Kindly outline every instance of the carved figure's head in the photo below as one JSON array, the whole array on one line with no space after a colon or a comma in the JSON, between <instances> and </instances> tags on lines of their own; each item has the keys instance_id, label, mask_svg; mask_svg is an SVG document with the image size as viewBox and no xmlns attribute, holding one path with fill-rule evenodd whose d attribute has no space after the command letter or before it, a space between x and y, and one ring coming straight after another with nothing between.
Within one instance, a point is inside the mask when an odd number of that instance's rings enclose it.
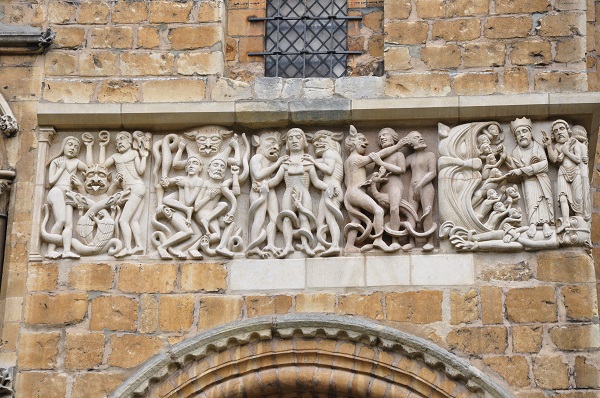
<instances>
[{"instance_id":1,"label":"carved figure's head","mask_svg":"<svg viewBox=\"0 0 600 398\"><path fill-rule=\"evenodd\" d=\"M512 218L516 219L520 219L522 216L522 212L521 208L517 207L514 207L509 210L509 216Z\"/></svg>"},{"instance_id":2,"label":"carved figure's head","mask_svg":"<svg viewBox=\"0 0 600 398\"><path fill-rule=\"evenodd\" d=\"M588 142L587 133L586 129L583 126L579 125L574 125L576 126L572 126L571 130L572 134L572 137L578 140L578 141L587 145Z\"/></svg>"},{"instance_id":3,"label":"carved figure's head","mask_svg":"<svg viewBox=\"0 0 600 398\"><path fill-rule=\"evenodd\" d=\"M516 186L512 185L507 187L506 187L505 191L507 196L513 199L517 199L520 198L520 195L518 190Z\"/></svg>"},{"instance_id":4,"label":"carved figure's head","mask_svg":"<svg viewBox=\"0 0 600 398\"><path fill-rule=\"evenodd\" d=\"M340 154L341 147L339 143L343 136L341 133L334 133L328 130L319 130L314 134L313 139L313 143L315 150L315 156L322 156L323 153L328 150L333 150Z\"/></svg>"},{"instance_id":5,"label":"carved figure's head","mask_svg":"<svg viewBox=\"0 0 600 398\"><path fill-rule=\"evenodd\" d=\"M563 144L568 141L572 133L567 122L560 119L553 122L551 128L553 138L555 142Z\"/></svg>"},{"instance_id":6,"label":"carved figure's head","mask_svg":"<svg viewBox=\"0 0 600 398\"><path fill-rule=\"evenodd\" d=\"M532 123L530 119L526 118L516 118L511 124L511 129L513 132L516 141L519 146L523 148L528 148L531 144L533 140Z\"/></svg>"},{"instance_id":7,"label":"carved figure's head","mask_svg":"<svg viewBox=\"0 0 600 398\"><path fill-rule=\"evenodd\" d=\"M495 124L490 124L492 125L489 125L487 130L490 135L495 138L499 136L500 132L499 126Z\"/></svg>"},{"instance_id":8,"label":"carved figure's head","mask_svg":"<svg viewBox=\"0 0 600 398\"><path fill-rule=\"evenodd\" d=\"M208 167L208 174L210 178L217 180L222 180L224 177L227 169L227 165L226 161L219 157L215 157L210 163Z\"/></svg>"},{"instance_id":9,"label":"carved figure's head","mask_svg":"<svg viewBox=\"0 0 600 398\"><path fill-rule=\"evenodd\" d=\"M200 156L207 157L212 156L220 151L221 146L224 139L230 137L234 132L218 126L208 126L200 129L191 131L184 134L188 138L195 140Z\"/></svg>"},{"instance_id":10,"label":"carved figure's head","mask_svg":"<svg viewBox=\"0 0 600 398\"><path fill-rule=\"evenodd\" d=\"M112 180L112 175L107 168L100 164L92 164L86 168L86 169L83 173L84 187L87 193L94 195L98 195L106 193L110 185L110 181Z\"/></svg>"},{"instance_id":11,"label":"carved figure's head","mask_svg":"<svg viewBox=\"0 0 600 398\"><path fill-rule=\"evenodd\" d=\"M505 205L501 202L496 202L493 206L493 210L499 212L505 211L506 209Z\"/></svg>"},{"instance_id":12,"label":"carved figure's head","mask_svg":"<svg viewBox=\"0 0 600 398\"><path fill-rule=\"evenodd\" d=\"M265 132L258 136L252 136L252 142L255 147L257 147L257 152L272 162L276 161L279 157L281 138L279 132Z\"/></svg>"},{"instance_id":13,"label":"carved figure's head","mask_svg":"<svg viewBox=\"0 0 600 398\"><path fill-rule=\"evenodd\" d=\"M383 148L389 147L393 145L399 141L399 135L391 128L383 128L383 129L379 131L378 136L380 146Z\"/></svg>"},{"instance_id":14,"label":"carved figure's head","mask_svg":"<svg viewBox=\"0 0 600 398\"><path fill-rule=\"evenodd\" d=\"M116 133L115 140L115 144L116 148L119 153L123 153L131 149L133 142L133 138L131 134L129 132L125 131L121 131L121 132Z\"/></svg>"},{"instance_id":15,"label":"carved figure's head","mask_svg":"<svg viewBox=\"0 0 600 398\"><path fill-rule=\"evenodd\" d=\"M195 156L191 156L186 160L185 170L188 175L198 175L202 168L203 164L199 157Z\"/></svg>"},{"instance_id":16,"label":"carved figure's head","mask_svg":"<svg viewBox=\"0 0 600 398\"><path fill-rule=\"evenodd\" d=\"M417 131L411 131L406 137L413 148L413 149L418 150L422 149L427 148L427 146L421 134Z\"/></svg>"},{"instance_id":17,"label":"carved figure's head","mask_svg":"<svg viewBox=\"0 0 600 398\"><path fill-rule=\"evenodd\" d=\"M288 153L293 152L302 151L306 152L308 148L308 143L304 131L298 128L292 128L287 132L285 136L286 144L286 149Z\"/></svg>"},{"instance_id":18,"label":"carved figure's head","mask_svg":"<svg viewBox=\"0 0 600 398\"><path fill-rule=\"evenodd\" d=\"M492 153L493 152L490 144L488 143L482 143L479 148L480 152L484 155L488 155Z\"/></svg>"},{"instance_id":19,"label":"carved figure's head","mask_svg":"<svg viewBox=\"0 0 600 398\"><path fill-rule=\"evenodd\" d=\"M345 142L346 149L350 152L355 151L360 155L364 155L369 144L368 140L366 138L362 133L358 133L354 126L351 126L349 135L346 137Z\"/></svg>"},{"instance_id":20,"label":"carved figure's head","mask_svg":"<svg viewBox=\"0 0 600 398\"><path fill-rule=\"evenodd\" d=\"M487 192L487 199L491 200L495 200L500 198L500 196L497 192L497 191L493 189L489 189Z\"/></svg>"},{"instance_id":21,"label":"carved figure's head","mask_svg":"<svg viewBox=\"0 0 600 398\"><path fill-rule=\"evenodd\" d=\"M63 141L61 145L61 154L69 158L74 158L78 156L80 151L80 140L73 136L67 136Z\"/></svg>"}]
</instances>

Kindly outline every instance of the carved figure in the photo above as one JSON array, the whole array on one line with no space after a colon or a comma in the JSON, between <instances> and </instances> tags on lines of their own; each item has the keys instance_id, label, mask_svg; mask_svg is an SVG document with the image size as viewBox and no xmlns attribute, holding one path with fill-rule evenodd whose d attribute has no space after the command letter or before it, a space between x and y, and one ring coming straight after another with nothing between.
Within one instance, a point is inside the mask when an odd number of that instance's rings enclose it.
<instances>
[{"instance_id":1,"label":"carved figure","mask_svg":"<svg viewBox=\"0 0 600 398\"><path fill-rule=\"evenodd\" d=\"M542 145L538 144L533 138L531 119L521 118L510 123L518 146L514 148L511 157L507 158L507 163L512 169L507 175L521 179L524 200L527 212L529 225L528 236L533 239L538 226L542 226L543 238L549 238L554 232L549 226L554 223L554 219L551 186L548 174L548 161Z\"/></svg>"},{"instance_id":2,"label":"carved figure","mask_svg":"<svg viewBox=\"0 0 600 398\"><path fill-rule=\"evenodd\" d=\"M366 251L376 247L385 251L393 251L398 249L388 246L381 237L384 231L384 210L365 190L365 185L372 184L367 179L367 173L366 166L374 162L373 158L386 158L406 145L407 141L403 139L392 145L382 149L377 153L364 156L368 145L366 137L351 126L349 134L345 141L346 147L349 154L344 164L346 191L344 198L344 204L350 217L350 222L346 227L345 231L347 238L345 250L350 252L359 250L355 245L364 242L367 238L374 239L372 244L365 245L360 250ZM373 215L373 222L360 210L366 210Z\"/></svg>"},{"instance_id":3,"label":"carved figure","mask_svg":"<svg viewBox=\"0 0 600 398\"><path fill-rule=\"evenodd\" d=\"M275 190L269 188L268 181L279 168L284 161L289 160L288 156L279 157L281 137L278 132L265 132L258 136L252 136L252 145L257 147L256 154L250 159L250 172L252 184L249 196L250 200L249 220L251 220L249 245L246 254L247 256L256 255L262 258L280 255L280 249L275 246L276 222L279 209L279 205ZM258 247L266 240L268 244L262 248ZM265 220L267 220L267 224L264 228Z\"/></svg>"},{"instance_id":4,"label":"carved figure","mask_svg":"<svg viewBox=\"0 0 600 398\"><path fill-rule=\"evenodd\" d=\"M124 249L114 255L118 257L144 252L142 233L139 221L146 197L146 187L142 177L145 172L149 146L149 137L138 131L131 134L125 130L116 134L115 143L118 153L114 154L107 159L104 166L108 168L114 165L117 171L113 188L118 184L124 189L129 189L130 195L124 206L118 223L124 240ZM136 139L137 149L133 149L134 138Z\"/></svg>"},{"instance_id":5,"label":"carved figure","mask_svg":"<svg viewBox=\"0 0 600 398\"><path fill-rule=\"evenodd\" d=\"M582 179L583 203L583 216L585 221L591 220L591 201L589 171L588 166L589 168L588 143L587 132L583 126L576 125L571 128L573 137L580 143L582 150L582 161L580 164L581 175Z\"/></svg>"},{"instance_id":6,"label":"carved figure","mask_svg":"<svg viewBox=\"0 0 600 398\"><path fill-rule=\"evenodd\" d=\"M54 220L54 224L51 229L50 234L60 234L62 238L63 254L56 252L56 243L52 242L48 243L46 255L47 258L55 259L60 257L65 258L79 258L79 255L71 251L71 245L73 234L73 207L67 203L67 192L69 192L74 188L81 193L83 193L83 185L76 174L79 171L85 171L86 165L77 158L80 150L80 140L73 136L68 136L63 141L61 146L60 155L53 159L50 163L48 181L51 187L47 197L47 204L51 207Z\"/></svg>"}]
</instances>

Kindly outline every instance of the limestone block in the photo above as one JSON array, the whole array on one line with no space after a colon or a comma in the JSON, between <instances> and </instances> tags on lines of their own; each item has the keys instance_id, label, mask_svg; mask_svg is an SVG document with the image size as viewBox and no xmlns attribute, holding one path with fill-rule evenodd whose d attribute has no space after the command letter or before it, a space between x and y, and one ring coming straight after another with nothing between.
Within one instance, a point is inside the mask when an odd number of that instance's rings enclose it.
<instances>
[{"instance_id":1,"label":"limestone block","mask_svg":"<svg viewBox=\"0 0 600 398\"><path fill-rule=\"evenodd\" d=\"M69 3L66 1L55 1L48 4L48 19L50 23L57 24L63 24L67 23L73 19L75 15L77 8L75 4Z\"/></svg>"},{"instance_id":2,"label":"limestone block","mask_svg":"<svg viewBox=\"0 0 600 398\"><path fill-rule=\"evenodd\" d=\"M67 324L81 322L84 318L87 312L88 304L88 296L84 293L61 293L56 295L40 294L32 294L27 297L25 302L24 317L25 322L29 324Z\"/></svg>"},{"instance_id":3,"label":"limestone block","mask_svg":"<svg viewBox=\"0 0 600 398\"><path fill-rule=\"evenodd\" d=\"M140 48L147 49L157 48L161 45L160 32L159 28L152 26L139 26L137 36L137 41L136 48ZM140 3L132 3L135 4L142 4Z\"/></svg>"},{"instance_id":4,"label":"limestone block","mask_svg":"<svg viewBox=\"0 0 600 398\"><path fill-rule=\"evenodd\" d=\"M327 78L309 78L304 80L303 94L306 99L312 100L330 98L333 96L334 88L334 80Z\"/></svg>"},{"instance_id":5,"label":"limestone block","mask_svg":"<svg viewBox=\"0 0 600 398\"><path fill-rule=\"evenodd\" d=\"M102 103L119 103L136 102L138 98L138 93L139 89L137 85L133 80L127 79L121 80L107 80L102 82L98 94L98 101Z\"/></svg>"},{"instance_id":6,"label":"limestone block","mask_svg":"<svg viewBox=\"0 0 600 398\"><path fill-rule=\"evenodd\" d=\"M185 2L185 3L169 0L161 0L157 1L149 2L149 23L177 23L188 22L193 4L192 2Z\"/></svg>"},{"instance_id":7,"label":"limestone block","mask_svg":"<svg viewBox=\"0 0 600 398\"><path fill-rule=\"evenodd\" d=\"M250 23L248 20L249 17L265 17L265 9L231 9L228 11L227 24L227 36L262 36L264 33L264 23L255 23L257 22Z\"/></svg>"},{"instance_id":8,"label":"limestone block","mask_svg":"<svg viewBox=\"0 0 600 398\"><path fill-rule=\"evenodd\" d=\"M405 70L410 69L412 66L410 62L411 60L411 56L408 47L398 47L394 46L392 47L387 47L384 51L384 66L386 71L390 71Z\"/></svg>"},{"instance_id":9,"label":"limestone block","mask_svg":"<svg viewBox=\"0 0 600 398\"><path fill-rule=\"evenodd\" d=\"M173 74L174 58L174 54L160 53L123 53L120 57L120 71L122 76L138 76L147 75L156 76Z\"/></svg>"},{"instance_id":10,"label":"limestone block","mask_svg":"<svg viewBox=\"0 0 600 398\"><path fill-rule=\"evenodd\" d=\"M223 19L223 2L213 1L208 2L201 2L198 13L198 22L221 22Z\"/></svg>"},{"instance_id":11,"label":"limestone block","mask_svg":"<svg viewBox=\"0 0 600 398\"><path fill-rule=\"evenodd\" d=\"M385 19L404 19L408 18L411 12L412 7L410 1L406 0L402 0L398 1L394 0L385 0L384 5Z\"/></svg>"},{"instance_id":12,"label":"limestone block","mask_svg":"<svg viewBox=\"0 0 600 398\"><path fill-rule=\"evenodd\" d=\"M181 289L186 291L197 292L201 291L210 292L215 292L227 290L227 270L224 265L217 263L204 263L200 264L196 263L188 263L181 266L181 274L180 279Z\"/></svg>"},{"instance_id":13,"label":"limestone block","mask_svg":"<svg viewBox=\"0 0 600 398\"><path fill-rule=\"evenodd\" d=\"M20 392L18 393L25 397L63 398L67 396L67 375L54 372L23 372L18 374L15 385L15 390Z\"/></svg>"},{"instance_id":14,"label":"limestone block","mask_svg":"<svg viewBox=\"0 0 600 398\"><path fill-rule=\"evenodd\" d=\"M260 78L260 77L254 80L254 88L256 99L272 100L280 97L283 87L284 81L282 78L270 77L266 77Z\"/></svg>"},{"instance_id":15,"label":"limestone block","mask_svg":"<svg viewBox=\"0 0 600 398\"><path fill-rule=\"evenodd\" d=\"M537 356L534 361L533 370L536 385L541 388L552 389L566 389L569 383L568 366L564 361L564 358L560 356Z\"/></svg>"},{"instance_id":16,"label":"limestone block","mask_svg":"<svg viewBox=\"0 0 600 398\"><path fill-rule=\"evenodd\" d=\"M557 318L557 309L554 288L550 286L541 286L539 287L510 289L506 294L505 305L506 305L507 317L510 321L519 323L528 322L556 322Z\"/></svg>"},{"instance_id":17,"label":"limestone block","mask_svg":"<svg viewBox=\"0 0 600 398\"><path fill-rule=\"evenodd\" d=\"M505 69L504 76L504 82L501 87L501 92L506 93L525 93L529 91L529 84L528 75L527 71L525 67L518 67L514 68L509 68Z\"/></svg>"},{"instance_id":18,"label":"limestone block","mask_svg":"<svg viewBox=\"0 0 600 398\"><path fill-rule=\"evenodd\" d=\"M239 296L229 296L203 296L200 300L200 308L198 322L198 330L200 331L209 329L217 326L223 324L241 319L242 313L242 298Z\"/></svg>"},{"instance_id":19,"label":"limestone block","mask_svg":"<svg viewBox=\"0 0 600 398\"><path fill-rule=\"evenodd\" d=\"M223 61L223 53L216 51L212 52L186 53L181 54L176 62L177 66L177 73L184 75L221 75L223 72L224 59ZM214 92L217 90L218 82L213 91Z\"/></svg>"},{"instance_id":20,"label":"limestone block","mask_svg":"<svg viewBox=\"0 0 600 398\"><path fill-rule=\"evenodd\" d=\"M105 338L103 333L85 333L69 332L66 334L65 353L65 360L64 364L67 369L74 370L81 370L94 368L102 364L105 347Z\"/></svg>"},{"instance_id":21,"label":"limestone block","mask_svg":"<svg viewBox=\"0 0 600 398\"><path fill-rule=\"evenodd\" d=\"M382 27L383 15L383 11L373 11L375 12L370 12L363 16L363 26L368 28L375 32L380 31Z\"/></svg>"},{"instance_id":22,"label":"limestone block","mask_svg":"<svg viewBox=\"0 0 600 398\"><path fill-rule=\"evenodd\" d=\"M380 320L384 319L384 311L383 306L384 294L379 292L367 295L355 294L343 295L338 297L338 303L336 313L341 314L356 315L372 319Z\"/></svg>"},{"instance_id":23,"label":"limestone block","mask_svg":"<svg viewBox=\"0 0 600 398\"><path fill-rule=\"evenodd\" d=\"M330 258L306 259L306 279L307 287L311 288L340 287L356 287L365 286L364 259L361 257L353 258Z\"/></svg>"},{"instance_id":24,"label":"limestone block","mask_svg":"<svg viewBox=\"0 0 600 398\"><path fill-rule=\"evenodd\" d=\"M500 66L504 65L505 59L505 45L502 43L469 43L464 46L464 51L462 63L464 67L483 67Z\"/></svg>"},{"instance_id":25,"label":"limestone block","mask_svg":"<svg viewBox=\"0 0 600 398\"><path fill-rule=\"evenodd\" d=\"M517 387L528 387L531 382L529 378L529 364L527 360L524 356L501 356L499 357L488 357L484 358L484 363L501 376L509 385Z\"/></svg>"},{"instance_id":26,"label":"limestone block","mask_svg":"<svg viewBox=\"0 0 600 398\"><path fill-rule=\"evenodd\" d=\"M507 347L507 331L505 327L501 326L486 326L484 327L466 327L451 331L447 336L446 340L451 349L460 351L471 354L503 354Z\"/></svg>"},{"instance_id":27,"label":"limestone block","mask_svg":"<svg viewBox=\"0 0 600 398\"><path fill-rule=\"evenodd\" d=\"M299 294L295 296L295 308L296 312L312 312L333 313L335 310L336 296L328 293L315 293L311 294L308 293L304 294Z\"/></svg>"},{"instance_id":28,"label":"limestone block","mask_svg":"<svg viewBox=\"0 0 600 398\"><path fill-rule=\"evenodd\" d=\"M586 357L582 356L577 356L575 359L574 371L575 375L575 381L577 388L596 388L600 387L600 370L596 367L592 361L588 361Z\"/></svg>"},{"instance_id":29,"label":"limestone block","mask_svg":"<svg viewBox=\"0 0 600 398\"><path fill-rule=\"evenodd\" d=\"M111 17L111 21L116 24L129 23L140 23L148 19L148 3L144 2L115 2Z\"/></svg>"},{"instance_id":30,"label":"limestone block","mask_svg":"<svg viewBox=\"0 0 600 398\"><path fill-rule=\"evenodd\" d=\"M245 298L246 312L248 317L253 317L278 314L284 314L289 312L292 307L292 297L287 295L278 295L274 296L246 296Z\"/></svg>"},{"instance_id":31,"label":"limestone block","mask_svg":"<svg viewBox=\"0 0 600 398\"><path fill-rule=\"evenodd\" d=\"M93 1L84 1L79 4L79 8L76 20L78 24L96 24L100 25L108 23L108 17L110 13L110 8L109 4L103 2Z\"/></svg>"},{"instance_id":32,"label":"limestone block","mask_svg":"<svg viewBox=\"0 0 600 398\"><path fill-rule=\"evenodd\" d=\"M422 291L416 291L400 293L389 293L385 294L386 310L386 319L391 321L408 322L418 324L426 324L442 321L442 303L443 295L441 291L420 290Z\"/></svg>"},{"instance_id":33,"label":"limestone block","mask_svg":"<svg viewBox=\"0 0 600 398\"><path fill-rule=\"evenodd\" d=\"M390 21L385 23L386 42L398 44L423 44L426 40L429 27L426 21L396 21L392 22Z\"/></svg>"},{"instance_id":34,"label":"limestone block","mask_svg":"<svg viewBox=\"0 0 600 398\"><path fill-rule=\"evenodd\" d=\"M472 255L464 254L459 255L416 255L412 256L411 274L411 281L413 285L433 286L454 285L472 285L474 282L474 267Z\"/></svg>"},{"instance_id":35,"label":"limestone block","mask_svg":"<svg viewBox=\"0 0 600 398\"><path fill-rule=\"evenodd\" d=\"M85 43L85 29L78 27L73 27L61 26L51 28L56 32L56 36L54 41L53 46L57 48L74 49L83 47Z\"/></svg>"},{"instance_id":36,"label":"limestone block","mask_svg":"<svg viewBox=\"0 0 600 398\"><path fill-rule=\"evenodd\" d=\"M560 350L569 351L579 351L596 350L600 348L600 327L596 324L591 325L571 325L554 327L550 329L550 334L552 341Z\"/></svg>"},{"instance_id":37,"label":"limestone block","mask_svg":"<svg viewBox=\"0 0 600 398\"><path fill-rule=\"evenodd\" d=\"M594 282L594 266L593 259L587 254L583 252L543 252L538 255L538 261L537 278L541 281L554 282L577 283Z\"/></svg>"},{"instance_id":38,"label":"limestone block","mask_svg":"<svg viewBox=\"0 0 600 398\"><path fill-rule=\"evenodd\" d=\"M79 76L112 76L118 73L116 65L117 61L117 57L115 53L107 51L95 51L91 52L85 52L80 55L79 60Z\"/></svg>"},{"instance_id":39,"label":"limestone block","mask_svg":"<svg viewBox=\"0 0 600 398\"><path fill-rule=\"evenodd\" d=\"M445 96L451 91L450 84L450 77L445 73L406 73L408 74L392 75L386 80L385 94L391 97L416 97L439 96Z\"/></svg>"},{"instance_id":40,"label":"limestone block","mask_svg":"<svg viewBox=\"0 0 600 398\"><path fill-rule=\"evenodd\" d=\"M490 17L485 24L484 29L484 36L491 39L505 39L523 37L527 37L532 27L532 21L530 17L524 16L519 17Z\"/></svg>"},{"instance_id":41,"label":"limestone block","mask_svg":"<svg viewBox=\"0 0 600 398\"><path fill-rule=\"evenodd\" d=\"M485 324L501 324L503 320L502 292L501 288L492 286L482 286L480 289L481 300L482 322Z\"/></svg>"},{"instance_id":42,"label":"limestone block","mask_svg":"<svg viewBox=\"0 0 600 398\"><path fill-rule=\"evenodd\" d=\"M110 342L111 352L108 358L108 365L124 368L131 368L135 367L156 354L161 348L163 344L159 338L155 336L150 336L126 334L124 335L112 335Z\"/></svg>"},{"instance_id":43,"label":"limestone block","mask_svg":"<svg viewBox=\"0 0 600 398\"><path fill-rule=\"evenodd\" d=\"M586 51L586 42L585 38L581 37L571 37L557 42L556 47L556 54L554 58L555 62L578 62L582 61L585 57Z\"/></svg>"},{"instance_id":44,"label":"limestone block","mask_svg":"<svg viewBox=\"0 0 600 398\"><path fill-rule=\"evenodd\" d=\"M69 270L68 285L72 289L87 291L105 291L111 289L113 285L114 275L114 271L110 265L101 263L92 263L88 264L79 264Z\"/></svg>"},{"instance_id":45,"label":"limestone block","mask_svg":"<svg viewBox=\"0 0 600 398\"><path fill-rule=\"evenodd\" d=\"M451 17L477 15L488 14L490 0L458 0L447 3L448 10L447 8L448 16Z\"/></svg>"},{"instance_id":46,"label":"limestone block","mask_svg":"<svg viewBox=\"0 0 600 398\"><path fill-rule=\"evenodd\" d=\"M106 397L120 385L125 379L125 375L114 373L103 372L101 373L86 373L78 374L74 380L71 394L71 398L102 398ZM131 3L134 4L141 4L139 3Z\"/></svg>"},{"instance_id":47,"label":"limestone block","mask_svg":"<svg viewBox=\"0 0 600 398\"><path fill-rule=\"evenodd\" d=\"M579 321L591 321L592 317L597 316L597 313L594 309L594 298L595 290L594 292L587 286L576 285L574 286L566 286L561 288L561 293L564 299L564 303L566 310L567 319Z\"/></svg>"},{"instance_id":48,"label":"limestone block","mask_svg":"<svg viewBox=\"0 0 600 398\"><path fill-rule=\"evenodd\" d=\"M449 45L426 45L421 51L421 59L428 65L430 69L455 68L459 66L461 61L461 53L459 47L450 43Z\"/></svg>"},{"instance_id":49,"label":"limestone block","mask_svg":"<svg viewBox=\"0 0 600 398\"><path fill-rule=\"evenodd\" d=\"M109 49L121 49L132 48L133 42L133 28L129 26L113 26L109 27L99 27L91 29L90 38L90 44L92 48Z\"/></svg>"},{"instance_id":50,"label":"limestone block","mask_svg":"<svg viewBox=\"0 0 600 398\"><path fill-rule=\"evenodd\" d=\"M554 37L561 36L585 35L586 29L586 20L585 13L579 12L574 12L570 13L566 12L562 12L554 15L545 15L540 21L540 27L539 34L542 36L550 36Z\"/></svg>"},{"instance_id":51,"label":"limestone block","mask_svg":"<svg viewBox=\"0 0 600 398\"><path fill-rule=\"evenodd\" d=\"M306 267L304 258L295 260L257 260L235 261L231 262L229 270L230 276L229 282L231 291L248 291L269 289L280 290L303 289L306 283L305 279Z\"/></svg>"},{"instance_id":52,"label":"limestone block","mask_svg":"<svg viewBox=\"0 0 600 398\"><path fill-rule=\"evenodd\" d=\"M416 8L417 16L424 19L433 18L441 18L445 17L446 13L446 2L443 0L416 0Z\"/></svg>"},{"instance_id":53,"label":"limestone block","mask_svg":"<svg viewBox=\"0 0 600 398\"><path fill-rule=\"evenodd\" d=\"M145 294L140 295L140 312L139 333L152 333L158 330L159 324L159 301L157 295Z\"/></svg>"},{"instance_id":54,"label":"limestone block","mask_svg":"<svg viewBox=\"0 0 600 398\"><path fill-rule=\"evenodd\" d=\"M540 326L513 326L512 330L513 342L513 351L516 353L536 353L540 351L542 347L543 333L543 328Z\"/></svg>"},{"instance_id":55,"label":"limestone block","mask_svg":"<svg viewBox=\"0 0 600 398\"><path fill-rule=\"evenodd\" d=\"M453 291L450 292L451 315L451 324L455 325L463 323L469 323L479 319L479 300L478 291L471 289L464 293Z\"/></svg>"},{"instance_id":56,"label":"limestone block","mask_svg":"<svg viewBox=\"0 0 600 398\"><path fill-rule=\"evenodd\" d=\"M194 317L195 299L194 295L188 295L162 295L160 298L160 329L164 332L183 332L189 329L192 325Z\"/></svg>"},{"instance_id":57,"label":"limestone block","mask_svg":"<svg viewBox=\"0 0 600 398\"><path fill-rule=\"evenodd\" d=\"M105 329L119 331L134 331L137 329L138 303L135 299L122 296L102 296L92 300L91 305L91 309L90 330L101 330Z\"/></svg>"},{"instance_id":58,"label":"limestone block","mask_svg":"<svg viewBox=\"0 0 600 398\"><path fill-rule=\"evenodd\" d=\"M241 63L258 62L262 63L264 58L260 56L251 56L247 53L256 52L264 52L264 37L253 36L255 37L241 37L238 39L239 45L238 55L240 64Z\"/></svg>"},{"instance_id":59,"label":"limestone block","mask_svg":"<svg viewBox=\"0 0 600 398\"><path fill-rule=\"evenodd\" d=\"M253 98L252 97L252 91L251 86L247 83L229 79L219 78L212 89L211 96L212 100L217 101L233 101Z\"/></svg>"},{"instance_id":60,"label":"limestone block","mask_svg":"<svg viewBox=\"0 0 600 398\"><path fill-rule=\"evenodd\" d=\"M551 9L551 5L549 0L532 0L524 2L521 2L509 0L496 0L495 5L496 13L501 14L528 14L536 12L546 12Z\"/></svg>"},{"instance_id":61,"label":"limestone block","mask_svg":"<svg viewBox=\"0 0 600 398\"><path fill-rule=\"evenodd\" d=\"M463 19L449 20L441 20L433 22L432 37L434 40L441 39L448 41L467 41L476 39L480 36L481 24L480 20L477 18L461 18Z\"/></svg>"},{"instance_id":62,"label":"limestone block","mask_svg":"<svg viewBox=\"0 0 600 398\"><path fill-rule=\"evenodd\" d=\"M462 74L457 74L453 79L453 87L455 92L459 95L488 95L497 91L498 77L497 73L466 73Z\"/></svg>"},{"instance_id":63,"label":"limestone block","mask_svg":"<svg viewBox=\"0 0 600 398\"><path fill-rule=\"evenodd\" d=\"M350 119L351 113L351 104L349 99L335 99L307 100L290 102L289 106L292 122L298 124L305 124L313 125L317 124L326 125L331 125L343 123L347 123Z\"/></svg>"},{"instance_id":64,"label":"limestone block","mask_svg":"<svg viewBox=\"0 0 600 398\"><path fill-rule=\"evenodd\" d=\"M406 256L396 256L392 257L384 256L369 256L365 258L366 280L366 285L370 287L373 286L395 286L410 285L410 257Z\"/></svg>"},{"instance_id":65,"label":"limestone block","mask_svg":"<svg viewBox=\"0 0 600 398\"><path fill-rule=\"evenodd\" d=\"M56 290L58 279L58 265L54 263L44 264L40 264L30 263L28 267L27 280L27 287L28 291L33 291Z\"/></svg>"},{"instance_id":66,"label":"limestone block","mask_svg":"<svg viewBox=\"0 0 600 398\"><path fill-rule=\"evenodd\" d=\"M60 337L60 332L46 333L39 333L21 332L18 350L18 357L19 369L25 370L36 369L52 369L57 365L58 345Z\"/></svg>"},{"instance_id":67,"label":"limestone block","mask_svg":"<svg viewBox=\"0 0 600 398\"><path fill-rule=\"evenodd\" d=\"M208 48L221 41L222 31L220 26L206 25L200 25L198 26L184 26L171 29L170 28L168 36L173 50L186 50L204 48Z\"/></svg>"},{"instance_id":68,"label":"limestone block","mask_svg":"<svg viewBox=\"0 0 600 398\"><path fill-rule=\"evenodd\" d=\"M175 286L175 282L177 277L177 264L134 264L126 263L122 265L118 275L118 289L124 292L131 293L169 293L173 291Z\"/></svg>"},{"instance_id":69,"label":"limestone block","mask_svg":"<svg viewBox=\"0 0 600 398\"><path fill-rule=\"evenodd\" d=\"M514 65L542 65L550 63L552 60L551 45L550 41L540 40L525 40L527 41L518 42L513 44L510 54L511 63Z\"/></svg>"},{"instance_id":70,"label":"limestone block","mask_svg":"<svg viewBox=\"0 0 600 398\"><path fill-rule=\"evenodd\" d=\"M141 84L142 96L144 102L192 102L201 101L205 98L206 92L206 82L202 79L170 79L166 80L152 80L146 81Z\"/></svg>"}]
</instances>

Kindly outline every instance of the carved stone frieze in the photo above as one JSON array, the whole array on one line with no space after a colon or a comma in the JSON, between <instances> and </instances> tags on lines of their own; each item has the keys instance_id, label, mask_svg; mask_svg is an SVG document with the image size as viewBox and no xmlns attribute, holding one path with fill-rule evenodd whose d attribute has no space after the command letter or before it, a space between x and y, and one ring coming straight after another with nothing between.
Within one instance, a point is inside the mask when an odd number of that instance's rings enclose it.
<instances>
[{"instance_id":1,"label":"carved stone frieze","mask_svg":"<svg viewBox=\"0 0 600 398\"><path fill-rule=\"evenodd\" d=\"M48 258L76 259L82 256L178 259L230 258L243 255L256 258L323 257L373 251L386 253L411 250L436 251L436 230L458 250L513 250L554 248L560 245L578 245L589 241L590 208L587 145L587 134L583 128L560 120L551 125L552 138L541 131L535 134L531 120L522 118L507 126L494 122L472 123L451 128L440 124L438 141L430 128L420 131L386 127L361 131L355 128L305 131L299 128L242 133L220 126L206 126L179 133L153 135L140 131L104 131L73 134L58 133L54 144L50 133L42 141L49 149L40 150L40 163L48 166L37 173L47 186L45 192L38 192L40 243L31 250ZM504 136L509 128L516 138Z\"/></svg>"}]
</instances>

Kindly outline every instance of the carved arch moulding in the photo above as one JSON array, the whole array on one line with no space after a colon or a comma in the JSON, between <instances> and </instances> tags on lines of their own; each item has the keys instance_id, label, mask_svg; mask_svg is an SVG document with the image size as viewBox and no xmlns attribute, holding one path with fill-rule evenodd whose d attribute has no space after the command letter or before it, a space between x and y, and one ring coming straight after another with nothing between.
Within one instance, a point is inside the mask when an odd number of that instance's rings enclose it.
<instances>
[{"instance_id":1,"label":"carved arch moulding","mask_svg":"<svg viewBox=\"0 0 600 398\"><path fill-rule=\"evenodd\" d=\"M466 123L448 117L435 120L394 120L382 123L363 120L338 124L315 123L311 126L251 129L240 124L191 126L181 130L140 128L70 129L41 128L31 260L90 257L96 259L133 257L137 259L275 258L322 257L374 253L474 251L512 251L553 249L563 246L589 246L591 210L590 188L590 145L595 144L595 134L587 135L596 122L595 116L522 114L514 107L505 115Z\"/></svg>"},{"instance_id":2,"label":"carved arch moulding","mask_svg":"<svg viewBox=\"0 0 600 398\"><path fill-rule=\"evenodd\" d=\"M451 353L430 342L394 329L366 320L328 315L304 314L253 319L221 326L181 342L148 361L111 394L111 398L133 398L147 396L179 397L208 396L239 397L274 397L301 392L313 396L365 397L404 396L409 394L420 397L438 396L445 397L461 396L507 398L513 396L483 372Z\"/></svg>"}]
</instances>

